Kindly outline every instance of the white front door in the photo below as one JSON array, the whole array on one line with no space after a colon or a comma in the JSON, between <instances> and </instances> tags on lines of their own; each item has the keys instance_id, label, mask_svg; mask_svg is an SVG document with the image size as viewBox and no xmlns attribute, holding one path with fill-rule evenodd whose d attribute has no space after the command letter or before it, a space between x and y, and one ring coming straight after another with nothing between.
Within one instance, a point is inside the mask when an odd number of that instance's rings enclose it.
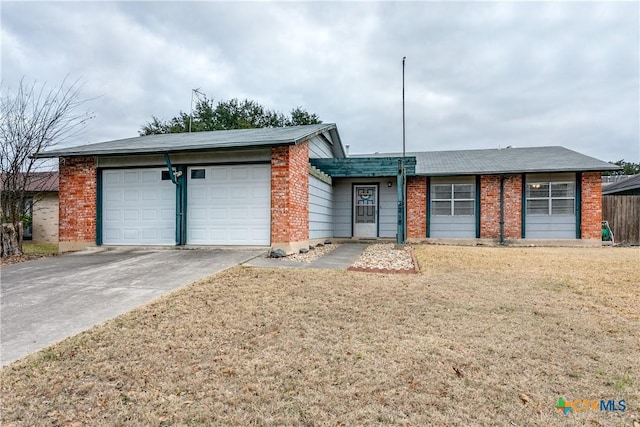
<instances>
[{"instance_id":1,"label":"white front door","mask_svg":"<svg viewBox=\"0 0 640 427\"><path fill-rule=\"evenodd\" d=\"M378 208L377 185L354 185L354 201L353 236L363 238L376 238L378 229L377 218Z\"/></svg>"}]
</instances>

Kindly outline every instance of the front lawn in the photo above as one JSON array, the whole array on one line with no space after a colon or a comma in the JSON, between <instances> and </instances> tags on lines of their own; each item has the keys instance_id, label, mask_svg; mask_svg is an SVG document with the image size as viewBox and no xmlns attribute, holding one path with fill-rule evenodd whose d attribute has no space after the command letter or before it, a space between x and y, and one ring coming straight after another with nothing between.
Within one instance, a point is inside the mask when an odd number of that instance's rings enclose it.
<instances>
[{"instance_id":1,"label":"front lawn","mask_svg":"<svg viewBox=\"0 0 640 427\"><path fill-rule=\"evenodd\" d=\"M631 425L640 420L640 249L631 248L510 248L418 246L414 249L422 271L415 275L289 269L235 268L195 284L1 369L1 425L403 425ZM566 415L553 407L561 396L566 402L580 399L625 401L626 411L573 411Z\"/></svg>"}]
</instances>

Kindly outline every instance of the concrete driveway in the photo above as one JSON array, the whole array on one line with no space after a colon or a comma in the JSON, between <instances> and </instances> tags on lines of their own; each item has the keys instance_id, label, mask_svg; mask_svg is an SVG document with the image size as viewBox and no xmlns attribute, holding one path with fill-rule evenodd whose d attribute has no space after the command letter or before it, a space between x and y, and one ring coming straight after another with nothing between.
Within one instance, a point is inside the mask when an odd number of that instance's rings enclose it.
<instances>
[{"instance_id":1,"label":"concrete driveway","mask_svg":"<svg viewBox=\"0 0 640 427\"><path fill-rule=\"evenodd\" d=\"M52 344L133 309L175 289L248 260L264 252L264 250L246 249L187 249L183 250L130 248L101 251L87 251L0 267L0 365L5 365Z\"/></svg>"}]
</instances>

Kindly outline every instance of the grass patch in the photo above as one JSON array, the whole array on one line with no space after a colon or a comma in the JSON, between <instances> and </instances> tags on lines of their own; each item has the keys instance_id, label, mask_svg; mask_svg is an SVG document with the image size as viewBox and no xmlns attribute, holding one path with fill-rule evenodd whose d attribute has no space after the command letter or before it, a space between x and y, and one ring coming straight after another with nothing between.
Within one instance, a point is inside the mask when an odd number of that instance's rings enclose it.
<instances>
[{"instance_id":1,"label":"grass patch","mask_svg":"<svg viewBox=\"0 0 640 427\"><path fill-rule=\"evenodd\" d=\"M28 255L54 255L58 253L58 244L39 243L23 242L23 252Z\"/></svg>"},{"instance_id":2,"label":"grass patch","mask_svg":"<svg viewBox=\"0 0 640 427\"><path fill-rule=\"evenodd\" d=\"M639 250L628 248L495 248L419 246L414 249L422 272L404 276L355 272L248 268L238 267L192 285L6 367L0 371L0 422L4 425L500 425L631 425L640 418L640 392L633 381L640 376ZM628 409L623 413L575 412L566 417L553 407L561 395L565 399L626 399Z\"/></svg>"}]
</instances>

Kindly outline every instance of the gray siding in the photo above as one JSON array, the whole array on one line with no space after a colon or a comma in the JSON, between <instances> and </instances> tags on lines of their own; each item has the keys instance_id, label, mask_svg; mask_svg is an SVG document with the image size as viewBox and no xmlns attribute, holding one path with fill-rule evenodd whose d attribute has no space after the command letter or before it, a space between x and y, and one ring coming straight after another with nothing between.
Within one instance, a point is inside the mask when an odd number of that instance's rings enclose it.
<instances>
[{"instance_id":1,"label":"gray siding","mask_svg":"<svg viewBox=\"0 0 640 427\"><path fill-rule=\"evenodd\" d=\"M395 238L397 233L397 196L396 177L381 178L369 179L358 178L348 179L334 179L334 202L333 213L334 237L352 237L353 209L353 184L373 184L378 183L379 193L378 217L379 237ZM392 187L387 187L387 182L393 182Z\"/></svg>"},{"instance_id":2,"label":"gray siding","mask_svg":"<svg viewBox=\"0 0 640 427\"><path fill-rule=\"evenodd\" d=\"M333 237L333 187L310 174L309 179L309 238L313 239L328 238Z\"/></svg>"},{"instance_id":3,"label":"gray siding","mask_svg":"<svg viewBox=\"0 0 640 427\"><path fill-rule=\"evenodd\" d=\"M528 239L576 239L576 220L575 216L558 216L554 215L542 216L527 215L526 220L526 228L525 237Z\"/></svg>"},{"instance_id":4,"label":"gray siding","mask_svg":"<svg viewBox=\"0 0 640 427\"><path fill-rule=\"evenodd\" d=\"M574 211L574 215L534 215L526 214L525 219L525 239L576 239L576 216ZM575 182L576 178L574 173L561 173L557 174L527 174L525 182L525 193L526 191L526 183L541 182ZM523 207L526 213L526 201Z\"/></svg>"},{"instance_id":5,"label":"gray siding","mask_svg":"<svg viewBox=\"0 0 640 427\"><path fill-rule=\"evenodd\" d=\"M332 146L322 137L319 135L311 139L309 145L309 158L330 158L334 157L333 152Z\"/></svg>"},{"instance_id":6,"label":"gray siding","mask_svg":"<svg viewBox=\"0 0 640 427\"><path fill-rule=\"evenodd\" d=\"M464 216L439 216L433 215L433 210L431 209L431 216L429 220L429 237L434 238L476 238L476 218L477 212L474 211L474 215ZM437 184L475 184L475 177L453 177L431 178L430 186ZM429 194L433 195L433 191Z\"/></svg>"},{"instance_id":7,"label":"gray siding","mask_svg":"<svg viewBox=\"0 0 640 427\"><path fill-rule=\"evenodd\" d=\"M475 216L432 216L430 226L430 238L476 238L476 223Z\"/></svg>"}]
</instances>

